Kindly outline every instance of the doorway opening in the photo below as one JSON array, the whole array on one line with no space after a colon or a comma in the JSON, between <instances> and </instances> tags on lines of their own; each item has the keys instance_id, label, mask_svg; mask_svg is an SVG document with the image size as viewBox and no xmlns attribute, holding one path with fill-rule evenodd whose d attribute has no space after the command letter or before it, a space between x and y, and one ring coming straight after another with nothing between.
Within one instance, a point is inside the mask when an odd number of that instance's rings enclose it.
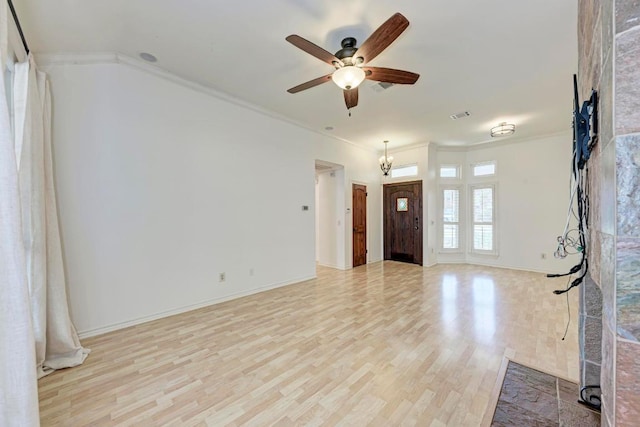
<instances>
[{"instance_id":1,"label":"doorway opening","mask_svg":"<svg viewBox=\"0 0 640 427\"><path fill-rule=\"evenodd\" d=\"M343 270L346 269L345 254L345 191L344 166L316 159L315 166L316 185L315 190L315 224L316 246L316 262L320 265Z\"/></svg>"}]
</instances>

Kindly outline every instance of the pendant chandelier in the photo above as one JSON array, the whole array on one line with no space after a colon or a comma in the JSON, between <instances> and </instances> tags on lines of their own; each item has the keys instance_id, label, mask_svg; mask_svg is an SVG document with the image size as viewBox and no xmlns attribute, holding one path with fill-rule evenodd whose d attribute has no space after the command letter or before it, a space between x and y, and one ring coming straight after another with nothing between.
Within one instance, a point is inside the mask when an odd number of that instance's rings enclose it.
<instances>
[{"instance_id":1,"label":"pendant chandelier","mask_svg":"<svg viewBox=\"0 0 640 427\"><path fill-rule=\"evenodd\" d=\"M388 176L390 171L392 167L393 157L387 155L387 149L388 139L382 142L384 142L384 156L380 157L379 161L380 167L382 171L384 176Z\"/></svg>"}]
</instances>

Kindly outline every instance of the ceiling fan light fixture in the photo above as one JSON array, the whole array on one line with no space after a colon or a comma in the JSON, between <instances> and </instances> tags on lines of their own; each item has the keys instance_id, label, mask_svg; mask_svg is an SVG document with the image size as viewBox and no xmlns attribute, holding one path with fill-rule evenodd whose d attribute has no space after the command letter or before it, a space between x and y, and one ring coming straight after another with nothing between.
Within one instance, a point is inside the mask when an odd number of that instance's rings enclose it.
<instances>
[{"instance_id":1,"label":"ceiling fan light fixture","mask_svg":"<svg viewBox=\"0 0 640 427\"><path fill-rule=\"evenodd\" d=\"M507 122L503 122L498 125L498 126L491 128L491 137L498 137L507 136L512 134L515 133L515 124L508 124Z\"/></svg>"},{"instance_id":2,"label":"ceiling fan light fixture","mask_svg":"<svg viewBox=\"0 0 640 427\"><path fill-rule=\"evenodd\" d=\"M409 21L400 13L396 13L380 25L358 48L356 39L352 37L346 37L341 42L342 48L334 54L307 40L295 34L288 35L285 40L298 48L335 68L333 72L290 88L286 91L293 94L321 85L332 79L343 91L344 101L350 116L350 110L358 105L358 87L365 79L392 84L413 84L419 79L419 74L391 68L372 67L367 64L393 43L406 29L409 25Z\"/></svg>"},{"instance_id":3,"label":"ceiling fan light fixture","mask_svg":"<svg viewBox=\"0 0 640 427\"><path fill-rule=\"evenodd\" d=\"M332 75L332 79L336 85L345 90L354 89L360 85L365 78L366 75L364 70L356 66L348 65L337 69Z\"/></svg>"}]
</instances>

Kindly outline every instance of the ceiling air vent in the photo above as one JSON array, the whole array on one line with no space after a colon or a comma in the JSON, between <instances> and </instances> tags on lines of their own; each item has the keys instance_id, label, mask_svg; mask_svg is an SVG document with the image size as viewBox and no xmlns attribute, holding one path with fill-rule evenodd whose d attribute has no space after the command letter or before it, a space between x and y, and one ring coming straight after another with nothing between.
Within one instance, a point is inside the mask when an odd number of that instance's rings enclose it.
<instances>
[{"instance_id":1,"label":"ceiling air vent","mask_svg":"<svg viewBox=\"0 0 640 427\"><path fill-rule=\"evenodd\" d=\"M380 92L394 86L394 84L392 83L382 82L378 82L372 85L372 89L376 92Z\"/></svg>"},{"instance_id":2,"label":"ceiling air vent","mask_svg":"<svg viewBox=\"0 0 640 427\"><path fill-rule=\"evenodd\" d=\"M456 120L467 117L471 115L470 112L466 111L458 113L457 113L450 116L450 117L452 120Z\"/></svg>"}]
</instances>

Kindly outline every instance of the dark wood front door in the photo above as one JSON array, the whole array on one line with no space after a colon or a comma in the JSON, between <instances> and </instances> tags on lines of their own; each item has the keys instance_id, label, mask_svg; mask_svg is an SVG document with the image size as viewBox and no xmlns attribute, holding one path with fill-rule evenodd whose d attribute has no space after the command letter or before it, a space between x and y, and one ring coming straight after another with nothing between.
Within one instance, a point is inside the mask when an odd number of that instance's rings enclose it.
<instances>
[{"instance_id":1,"label":"dark wood front door","mask_svg":"<svg viewBox=\"0 0 640 427\"><path fill-rule=\"evenodd\" d=\"M367 195L366 186L357 184L353 184L352 189L352 197L353 235L353 267L366 264L366 257L367 251L366 246L366 199Z\"/></svg>"},{"instance_id":2,"label":"dark wood front door","mask_svg":"<svg viewBox=\"0 0 640 427\"><path fill-rule=\"evenodd\" d=\"M422 265L423 261L422 202L422 181L410 182L384 185L384 259L407 262Z\"/></svg>"}]
</instances>

